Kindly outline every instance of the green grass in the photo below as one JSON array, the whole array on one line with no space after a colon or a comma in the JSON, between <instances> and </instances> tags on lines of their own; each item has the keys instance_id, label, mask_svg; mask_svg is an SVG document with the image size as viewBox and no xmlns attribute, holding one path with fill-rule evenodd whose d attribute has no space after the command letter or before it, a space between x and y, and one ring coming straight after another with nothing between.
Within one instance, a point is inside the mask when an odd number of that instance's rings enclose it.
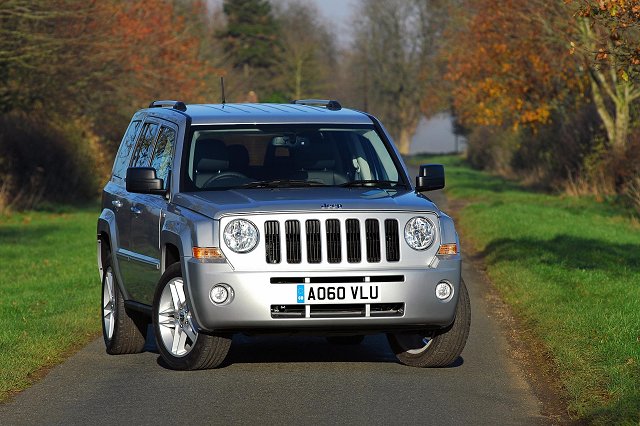
<instances>
[{"instance_id":1,"label":"green grass","mask_svg":"<svg viewBox=\"0 0 640 426\"><path fill-rule=\"evenodd\" d=\"M640 224L624 210L586 198L568 197L538 193L499 178L468 168L457 157L440 157L428 160L446 164L447 194L450 199L461 199L469 203L459 212L454 212L459 218L458 229L486 258L488 275L506 302L512 306L517 316L539 337L554 360L569 401L569 410L573 417L595 424L638 424L640 417Z\"/></svg>"},{"instance_id":2,"label":"green grass","mask_svg":"<svg viewBox=\"0 0 640 426\"><path fill-rule=\"evenodd\" d=\"M99 297L100 293L99 280L96 264L95 227L98 212L97 207L78 210L60 209L56 212L32 212L0 216L0 401L5 400L14 391L23 389L30 385L42 368L57 364L72 351L81 347L98 334L100 329Z\"/></svg>"}]
</instances>

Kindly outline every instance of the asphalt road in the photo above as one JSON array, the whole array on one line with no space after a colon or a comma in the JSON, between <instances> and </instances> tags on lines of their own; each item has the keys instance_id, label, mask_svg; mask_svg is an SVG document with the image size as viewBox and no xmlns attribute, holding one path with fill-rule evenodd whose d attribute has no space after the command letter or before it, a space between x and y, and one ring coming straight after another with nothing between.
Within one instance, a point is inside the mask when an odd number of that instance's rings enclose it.
<instances>
[{"instance_id":1,"label":"asphalt road","mask_svg":"<svg viewBox=\"0 0 640 426\"><path fill-rule=\"evenodd\" d=\"M224 368L208 371L178 372L165 369L151 343L148 351L139 355L110 356L105 353L101 338L91 343L63 364L53 369L43 380L0 407L0 425L38 424L54 425L151 424L189 423L196 424L451 424L548 424L548 420L540 414L541 404L535 397L514 360L509 357L509 347L497 321L490 316L489 303L484 296L486 283L469 262L464 262L463 276L470 292L472 308L472 327L468 343L461 357L452 367L440 369L420 369L403 366L397 362L383 335L368 336L360 346L334 346L319 337L236 337Z\"/></svg>"}]
</instances>

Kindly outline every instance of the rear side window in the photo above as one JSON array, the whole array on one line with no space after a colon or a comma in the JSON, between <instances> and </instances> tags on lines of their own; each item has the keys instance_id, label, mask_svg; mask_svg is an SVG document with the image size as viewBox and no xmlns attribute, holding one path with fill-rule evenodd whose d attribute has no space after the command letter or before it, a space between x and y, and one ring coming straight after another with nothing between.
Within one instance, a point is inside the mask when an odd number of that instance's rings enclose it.
<instances>
[{"instance_id":1,"label":"rear side window","mask_svg":"<svg viewBox=\"0 0 640 426\"><path fill-rule=\"evenodd\" d=\"M155 168L157 172L157 177L163 179L165 188L166 189L168 185L168 176L171 169L176 135L175 130L163 126L160 131L157 142L155 146L151 167Z\"/></svg>"},{"instance_id":2,"label":"rear side window","mask_svg":"<svg viewBox=\"0 0 640 426\"><path fill-rule=\"evenodd\" d=\"M131 122L123 138L115 160L112 173L113 175L124 179L126 176L126 171L128 167L133 149L138 135L141 128L141 121L137 120Z\"/></svg>"},{"instance_id":3,"label":"rear side window","mask_svg":"<svg viewBox=\"0 0 640 426\"><path fill-rule=\"evenodd\" d=\"M158 131L159 125L155 123L146 123L143 127L141 136L138 141L132 158L131 167L145 167L149 165L153 150L154 142Z\"/></svg>"}]
</instances>

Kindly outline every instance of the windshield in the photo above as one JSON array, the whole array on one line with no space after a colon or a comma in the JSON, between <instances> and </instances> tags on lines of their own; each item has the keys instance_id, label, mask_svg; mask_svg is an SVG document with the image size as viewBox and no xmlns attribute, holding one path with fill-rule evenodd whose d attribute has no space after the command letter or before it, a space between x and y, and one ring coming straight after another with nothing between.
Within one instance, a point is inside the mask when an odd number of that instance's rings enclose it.
<instances>
[{"instance_id":1,"label":"windshield","mask_svg":"<svg viewBox=\"0 0 640 426\"><path fill-rule=\"evenodd\" d=\"M194 128L187 152L186 169L182 179L182 188L187 191L214 190L237 188L343 186L347 187L370 186L390 188L406 186L387 148L373 127L369 128L363 126L353 127L304 126L288 125L225 129L210 127Z\"/></svg>"}]
</instances>

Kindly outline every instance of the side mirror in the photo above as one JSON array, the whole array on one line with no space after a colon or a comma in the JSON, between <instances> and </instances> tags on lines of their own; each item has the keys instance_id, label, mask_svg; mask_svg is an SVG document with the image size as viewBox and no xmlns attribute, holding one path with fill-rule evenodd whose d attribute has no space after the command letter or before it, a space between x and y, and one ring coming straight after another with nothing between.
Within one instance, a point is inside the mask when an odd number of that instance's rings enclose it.
<instances>
[{"instance_id":1,"label":"side mirror","mask_svg":"<svg viewBox=\"0 0 640 426\"><path fill-rule=\"evenodd\" d=\"M420 192L436 190L444 188L445 184L445 179L444 166L439 164L428 164L420 166L419 174L416 178L416 191Z\"/></svg>"},{"instance_id":2,"label":"side mirror","mask_svg":"<svg viewBox=\"0 0 640 426\"><path fill-rule=\"evenodd\" d=\"M126 180L126 189L128 192L145 194L164 195L166 194L163 179L157 178L156 170L154 168L146 167L132 167L127 169Z\"/></svg>"}]
</instances>

